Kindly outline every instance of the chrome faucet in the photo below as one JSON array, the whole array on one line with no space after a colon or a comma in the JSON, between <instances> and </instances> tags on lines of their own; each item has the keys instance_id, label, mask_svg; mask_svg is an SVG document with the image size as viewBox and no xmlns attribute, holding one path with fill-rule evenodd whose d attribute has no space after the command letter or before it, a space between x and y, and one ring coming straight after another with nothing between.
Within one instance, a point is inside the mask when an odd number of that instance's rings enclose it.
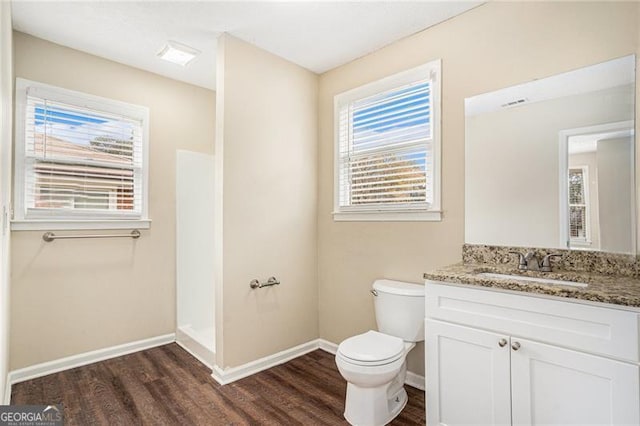
<instances>
[{"instance_id":1,"label":"chrome faucet","mask_svg":"<svg viewBox=\"0 0 640 426\"><path fill-rule=\"evenodd\" d=\"M560 257L563 255L557 254L548 254L544 256L541 264L535 252L530 251L525 254L518 252L512 251L508 253L517 255L519 260L518 265L518 269L524 271L528 270L531 271L550 272L552 271L551 264L551 260L549 260L553 257Z\"/></svg>"},{"instance_id":2,"label":"chrome faucet","mask_svg":"<svg viewBox=\"0 0 640 426\"><path fill-rule=\"evenodd\" d=\"M522 253L514 251L510 251L509 254L513 254L517 255L519 260L518 267L519 270L527 270L527 261Z\"/></svg>"},{"instance_id":3,"label":"chrome faucet","mask_svg":"<svg viewBox=\"0 0 640 426\"><path fill-rule=\"evenodd\" d=\"M552 268L550 259L553 257L562 257L562 255L560 254L555 254L551 253L553 254L547 254L543 259L540 269L541 272L551 272Z\"/></svg>"},{"instance_id":4,"label":"chrome faucet","mask_svg":"<svg viewBox=\"0 0 640 426\"><path fill-rule=\"evenodd\" d=\"M524 257L526 262L527 270L534 271L540 271L540 264L537 255L532 251L526 253Z\"/></svg>"}]
</instances>

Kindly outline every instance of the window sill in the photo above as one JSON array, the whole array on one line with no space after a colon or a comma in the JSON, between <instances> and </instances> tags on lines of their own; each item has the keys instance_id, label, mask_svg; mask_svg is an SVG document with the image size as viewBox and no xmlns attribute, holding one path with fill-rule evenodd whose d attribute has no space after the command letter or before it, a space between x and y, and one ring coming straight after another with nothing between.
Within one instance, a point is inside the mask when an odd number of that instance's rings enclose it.
<instances>
[{"instance_id":1,"label":"window sill","mask_svg":"<svg viewBox=\"0 0 640 426\"><path fill-rule=\"evenodd\" d=\"M11 221L11 231L32 231L36 230L43 231L66 230L99 230L122 229L149 229L151 226L151 219L142 219L140 220L15 220Z\"/></svg>"},{"instance_id":2,"label":"window sill","mask_svg":"<svg viewBox=\"0 0 640 426\"><path fill-rule=\"evenodd\" d=\"M352 221L365 222L369 221L382 222L396 222L411 221L415 222L422 221L442 221L442 211L431 211L364 211L342 212L333 212L333 217L334 221Z\"/></svg>"},{"instance_id":3,"label":"window sill","mask_svg":"<svg viewBox=\"0 0 640 426\"><path fill-rule=\"evenodd\" d=\"M580 250L594 250L593 246L592 241L588 241L580 240L581 241L569 240L569 245L571 249Z\"/></svg>"}]
</instances>

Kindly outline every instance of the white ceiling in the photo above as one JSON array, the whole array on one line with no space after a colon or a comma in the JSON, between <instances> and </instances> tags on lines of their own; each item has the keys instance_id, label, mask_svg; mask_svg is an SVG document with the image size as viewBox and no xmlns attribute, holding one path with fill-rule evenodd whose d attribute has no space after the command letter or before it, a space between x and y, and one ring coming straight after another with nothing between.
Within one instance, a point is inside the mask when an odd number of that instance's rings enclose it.
<instances>
[{"instance_id":1,"label":"white ceiling","mask_svg":"<svg viewBox=\"0 0 640 426\"><path fill-rule=\"evenodd\" d=\"M593 152L597 152L597 145L598 141L610 139L618 139L632 137L634 133L633 127L628 129L605 132L599 132L580 135L576 135L568 137L568 155Z\"/></svg>"},{"instance_id":2,"label":"white ceiling","mask_svg":"<svg viewBox=\"0 0 640 426\"><path fill-rule=\"evenodd\" d=\"M15 29L59 44L210 89L215 89L216 38L222 33L226 32L317 73L321 73L365 55L393 42L455 16L480 4L482 2L434 1L333 1L311 2L299 1L277 2L217 1L115 1L111 0L59 1L35 1L13 0L13 25ZM177 41L200 50L202 54L186 68L162 61L156 55L168 40Z\"/></svg>"}]
</instances>

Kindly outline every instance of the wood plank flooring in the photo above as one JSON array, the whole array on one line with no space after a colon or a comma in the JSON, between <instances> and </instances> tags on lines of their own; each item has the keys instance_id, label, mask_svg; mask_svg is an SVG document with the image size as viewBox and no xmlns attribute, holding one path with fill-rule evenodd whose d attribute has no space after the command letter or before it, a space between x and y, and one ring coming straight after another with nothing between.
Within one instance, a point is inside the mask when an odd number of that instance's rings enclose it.
<instances>
[{"instance_id":1,"label":"wood plank flooring","mask_svg":"<svg viewBox=\"0 0 640 426\"><path fill-rule=\"evenodd\" d=\"M296 425L347 425L343 415L346 385L336 368L333 355L318 350L281 365L222 387L210 377L210 370L176 344L170 344L16 384L12 389L12 404L47 404L60 403L64 405L65 425ZM424 392L407 386L409 401L406 407L391 425L425 425Z\"/></svg>"}]
</instances>

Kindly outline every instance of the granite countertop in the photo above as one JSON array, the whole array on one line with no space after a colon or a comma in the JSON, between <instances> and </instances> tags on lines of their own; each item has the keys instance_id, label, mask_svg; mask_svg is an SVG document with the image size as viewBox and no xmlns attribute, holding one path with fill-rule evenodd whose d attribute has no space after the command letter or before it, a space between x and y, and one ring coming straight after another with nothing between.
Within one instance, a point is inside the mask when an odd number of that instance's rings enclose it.
<instances>
[{"instance_id":1,"label":"granite countertop","mask_svg":"<svg viewBox=\"0 0 640 426\"><path fill-rule=\"evenodd\" d=\"M631 307L640 307L640 278L631 276L608 275L585 272L564 271L558 270L553 272L545 273L534 271L520 271L512 265L494 265L467 263L459 263L430 272L424 273L424 279L454 284L460 284L539 294L626 306ZM588 287L574 287L561 285L536 283L516 280L517 279L494 279L477 275L483 272L525 276L586 283Z\"/></svg>"}]
</instances>

